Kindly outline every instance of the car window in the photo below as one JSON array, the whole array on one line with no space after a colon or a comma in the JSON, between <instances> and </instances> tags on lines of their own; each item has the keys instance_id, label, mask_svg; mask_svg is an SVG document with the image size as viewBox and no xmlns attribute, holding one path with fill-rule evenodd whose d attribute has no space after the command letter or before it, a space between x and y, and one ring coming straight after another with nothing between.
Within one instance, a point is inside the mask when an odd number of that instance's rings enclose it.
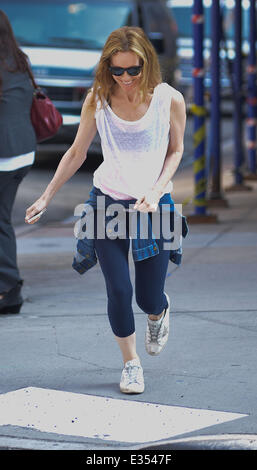
<instances>
[{"instance_id":1,"label":"car window","mask_svg":"<svg viewBox=\"0 0 257 470\"><path fill-rule=\"evenodd\" d=\"M142 5L146 21L146 26L148 34L151 33L156 33L163 32L163 12L161 8L160 9L160 4L148 3L146 4L148 5Z\"/></svg>"},{"instance_id":2,"label":"car window","mask_svg":"<svg viewBox=\"0 0 257 470\"><path fill-rule=\"evenodd\" d=\"M131 25L132 6L130 2L125 2L119 3L110 1L96 0L88 0L76 2L64 0L39 0L0 1L0 8L4 10L10 19L15 35L20 45L27 46L31 45L38 46L96 49L101 49L110 33L115 29L125 25Z\"/></svg>"},{"instance_id":3,"label":"car window","mask_svg":"<svg viewBox=\"0 0 257 470\"><path fill-rule=\"evenodd\" d=\"M172 57L176 55L176 40L177 32L176 28L174 29L175 24L169 14L168 10L165 5L160 2L142 3L142 10L144 21L144 29L149 37L149 38L154 40L163 39L163 43L166 56Z\"/></svg>"}]
</instances>

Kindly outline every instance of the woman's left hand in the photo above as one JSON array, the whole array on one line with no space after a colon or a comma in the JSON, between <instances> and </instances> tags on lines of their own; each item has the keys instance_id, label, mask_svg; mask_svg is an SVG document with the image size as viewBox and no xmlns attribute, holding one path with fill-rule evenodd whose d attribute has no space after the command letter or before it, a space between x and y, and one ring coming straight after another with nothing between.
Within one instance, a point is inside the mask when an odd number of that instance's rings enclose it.
<instances>
[{"instance_id":1,"label":"woman's left hand","mask_svg":"<svg viewBox=\"0 0 257 470\"><path fill-rule=\"evenodd\" d=\"M154 212L157 210L159 201L161 196L161 192L155 189L152 189L148 191L141 197L136 201L134 208L135 209L141 212Z\"/></svg>"}]
</instances>

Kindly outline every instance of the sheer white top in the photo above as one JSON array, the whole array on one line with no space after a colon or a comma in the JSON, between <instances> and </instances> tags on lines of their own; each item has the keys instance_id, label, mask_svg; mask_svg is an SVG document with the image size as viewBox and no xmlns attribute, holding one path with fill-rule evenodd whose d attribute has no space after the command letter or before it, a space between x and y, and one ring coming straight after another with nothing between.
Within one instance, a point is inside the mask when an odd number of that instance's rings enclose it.
<instances>
[{"instance_id":1,"label":"sheer white top","mask_svg":"<svg viewBox=\"0 0 257 470\"><path fill-rule=\"evenodd\" d=\"M162 170L168 147L170 135L170 112L172 89L167 83L161 83L155 87L149 107L143 117L135 121L129 121L119 118L107 103L102 107L99 99L95 114L97 129L100 134L103 157L103 162L94 173L93 182L102 192L109 195L115 199L123 199L138 198L154 185ZM164 192L171 192L173 183L169 182Z\"/></svg>"}]
</instances>

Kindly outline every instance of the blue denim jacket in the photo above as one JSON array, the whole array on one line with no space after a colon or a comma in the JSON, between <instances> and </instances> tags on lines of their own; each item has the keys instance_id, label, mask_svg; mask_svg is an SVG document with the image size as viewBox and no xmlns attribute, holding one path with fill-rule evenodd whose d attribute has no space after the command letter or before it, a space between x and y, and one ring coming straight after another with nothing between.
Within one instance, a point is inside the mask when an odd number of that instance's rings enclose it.
<instances>
[{"instance_id":1,"label":"blue denim jacket","mask_svg":"<svg viewBox=\"0 0 257 470\"><path fill-rule=\"evenodd\" d=\"M158 245L155 240L154 234L151 229L150 213L147 214L148 220L148 238L141 238L138 234L140 234L139 224L140 216L140 212L135 210L131 217L136 217L137 233L137 237L132 239L132 254L134 261L138 261L157 255L159 251ZM97 259L95 251L94 238L82 237L84 238L78 240L75 255L73 261L72 266L79 274L83 274L97 263ZM84 204L90 205L93 211L96 212L97 206L97 196L105 196L105 209L107 209L109 205L115 203L122 204L125 210L129 209L130 205L135 204L136 199L122 200L115 200L109 196L101 192L101 190L93 186L91 191L89 200ZM185 217L179 214L174 207L174 203L169 193L165 193L159 201L159 207L165 204L165 208L168 208L170 216L171 227L174 226L174 215L175 213L182 218L182 236L185 238L188 232L188 226ZM180 265L182 260L182 244L176 249L170 249L170 260L177 265ZM112 218L112 217L105 215L105 229L107 224ZM85 212L83 212L80 221L81 225L83 225L82 223Z\"/></svg>"}]
</instances>

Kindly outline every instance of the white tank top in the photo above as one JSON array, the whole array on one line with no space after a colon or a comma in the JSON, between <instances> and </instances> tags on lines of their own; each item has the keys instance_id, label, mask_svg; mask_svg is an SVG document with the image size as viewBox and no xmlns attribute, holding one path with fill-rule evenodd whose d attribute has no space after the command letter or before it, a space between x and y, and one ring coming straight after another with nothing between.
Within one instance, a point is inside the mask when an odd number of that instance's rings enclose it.
<instances>
[{"instance_id":1,"label":"white tank top","mask_svg":"<svg viewBox=\"0 0 257 470\"><path fill-rule=\"evenodd\" d=\"M169 144L170 112L172 89L167 83L162 83L156 86L148 109L141 119L134 121L127 121L118 117L107 103L103 108L98 100L95 114L97 130L100 134L103 157L103 161L94 173L93 184L104 193L109 195L115 199L122 199L139 198L148 190L152 188L161 173ZM163 193L172 191L172 183L169 182Z\"/></svg>"}]
</instances>

